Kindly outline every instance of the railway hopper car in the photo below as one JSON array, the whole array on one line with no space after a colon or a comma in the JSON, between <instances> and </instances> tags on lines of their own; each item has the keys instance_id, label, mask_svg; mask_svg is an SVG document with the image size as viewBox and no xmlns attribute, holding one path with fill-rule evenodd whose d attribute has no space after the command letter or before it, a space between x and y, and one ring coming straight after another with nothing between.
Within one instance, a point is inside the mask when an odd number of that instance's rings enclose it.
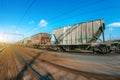
<instances>
[{"instance_id":1,"label":"railway hopper car","mask_svg":"<svg viewBox=\"0 0 120 80\"><path fill-rule=\"evenodd\" d=\"M51 41L51 34L45 33L38 33L40 34L33 35L31 38L31 44L36 48L43 47L47 46L45 45Z\"/></svg>"},{"instance_id":2,"label":"railway hopper car","mask_svg":"<svg viewBox=\"0 0 120 80\"><path fill-rule=\"evenodd\" d=\"M104 41L104 32L105 28L104 21L103 19L98 19L100 20L95 20L87 22L80 23L72 25L66 26L62 28L56 29L54 31L54 36L56 41L56 45L62 50L66 51L78 49L87 50L85 49L90 49L90 48L92 44L92 43L96 43L97 40ZM102 35L102 40L98 38Z\"/></svg>"}]
</instances>

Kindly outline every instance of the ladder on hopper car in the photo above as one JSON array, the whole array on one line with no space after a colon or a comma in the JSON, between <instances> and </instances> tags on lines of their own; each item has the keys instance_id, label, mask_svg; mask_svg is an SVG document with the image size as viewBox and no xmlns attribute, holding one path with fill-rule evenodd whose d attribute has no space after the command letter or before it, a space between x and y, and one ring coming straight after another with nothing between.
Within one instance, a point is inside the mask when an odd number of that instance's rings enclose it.
<instances>
[{"instance_id":1,"label":"ladder on hopper car","mask_svg":"<svg viewBox=\"0 0 120 80\"><path fill-rule=\"evenodd\" d=\"M66 51L62 46L56 45L58 47L63 51ZM52 35L55 37L55 41L57 42L54 43L58 44L59 42L54 34Z\"/></svg>"},{"instance_id":2,"label":"ladder on hopper car","mask_svg":"<svg viewBox=\"0 0 120 80\"><path fill-rule=\"evenodd\" d=\"M100 36L102 32L103 34L103 41L104 43L104 33L105 27L104 22L101 26L101 28L100 26L98 30L95 34L95 36L94 34L92 39L88 41L88 43L92 43L96 41L97 39L98 41L99 36ZM87 50L91 49L91 48L90 44L86 49ZM102 41L100 38L99 40L101 41ZM103 25L103 26L102 27L102 25Z\"/></svg>"},{"instance_id":3,"label":"ladder on hopper car","mask_svg":"<svg viewBox=\"0 0 120 80\"><path fill-rule=\"evenodd\" d=\"M104 33L105 27L103 22L103 27L101 24L101 28L100 26L98 30L95 34L94 36L93 34L93 38L89 41L87 42L90 43L95 42L97 39L98 41L98 39L102 32L103 34L103 43L104 41ZM101 41L101 40L100 39L100 41Z\"/></svg>"}]
</instances>

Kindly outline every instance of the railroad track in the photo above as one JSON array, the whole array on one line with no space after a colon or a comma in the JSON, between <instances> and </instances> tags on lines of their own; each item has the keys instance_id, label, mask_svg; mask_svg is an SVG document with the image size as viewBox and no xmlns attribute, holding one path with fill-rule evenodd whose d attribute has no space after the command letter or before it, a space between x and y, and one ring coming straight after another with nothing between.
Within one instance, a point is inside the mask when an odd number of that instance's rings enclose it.
<instances>
[{"instance_id":1,"label":"railroad track","mask_svg":"<svg viewBox=\"0 0 120 80\"><path fill-rule=\"evenodd\" d=\"M51 56L49 56L47 54L40 52L33 51L27 48L17 47L10 47L8 48L7 48L3 51L3 55L0 56L0 80L120 80L120 79L119 75L110 75L94 73L90 72L82 71L81 70L66 66L64 64L62 65L58 63L56 63L58 59L56 58L59 58L60 59L58 56L54 56L55 57L52 62L52 59L50 59L54 57L49 57L52 56L54 55L49 54ZM60 60L60 61L61 62L63 60ZM56 62L54 61L55 59L56 61ZM68 63L70 63L69 60ZM65 59L64 57L63 59Z\"/></svg>"},{"instance_id":2,"label":"railroad track","mask_svg":"<svg viewBox=\"0 0 120 80\"><path fill-rule=\"evenodd\" d=\"M43 75L38 72L31 66L34 62L33 60L32 62L32 60L28 62L29 61L27 61L21 56L19 52L15 51L17 52L15 52L19 60L23 63L24 67L23 68L19 73L16 79L18 80L22 80L24 78L25 80L28 79L27 80L31 79L29 80L35 80L33 79L38 80L54 80L54 78L48 73L45 75ZM29 76L27 79L25 76L24 76L26 71L28 71L28 73L29 75L31 72L32 76L31 74L32 77Z\"/></svg>"},{"instance_id":3,"label":"railroad track","mask_svg":"<svg viewBox=\"0 0 120 80\"><path fill-rule=\"evenodd\" d=\"M66 79L66 75L70 77L69 78L67 77L68 80L80 80L84 79L85 80L90 80L88 79L92 80L96 79L97 80L120 80L120 76L118 75L111 75L96 73L94 73L82 71L75 69L70 68L63 65L60 65L53 62L49 61L45 59L40 58L40 53L37 53L37 57L38 57L35 62L36 63L38 63L38 66L42 66L46 68L49 73L52 75L55 80L62 80ZM36 54L32 53L30 51L26 50L21 50L25 53L29 52L31 53L28 54L30 55L26 54L22 54L27 57L24 57L27 59L29 56L29 59L33 59L32 58L34 59L35 55ZM47 67L48 65L51 66L50 68L54 70L50 70L49 68L47 69L48 68L42 65L46 64ZM55 70L54 69L57 69L57 71L53 71ZM62 71L64 75L60 75L62 74ZM71 77L72 74L73 77ZM27 60L29 61L31 60ZM61 77L58 77L59 76Z\"/></svg>"}]
</instances>

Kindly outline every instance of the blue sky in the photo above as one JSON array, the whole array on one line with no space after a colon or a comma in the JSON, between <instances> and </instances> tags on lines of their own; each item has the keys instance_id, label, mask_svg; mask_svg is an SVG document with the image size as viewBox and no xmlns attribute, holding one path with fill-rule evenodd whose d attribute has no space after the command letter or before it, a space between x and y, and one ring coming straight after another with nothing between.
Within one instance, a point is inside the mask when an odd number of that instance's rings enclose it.
<instances>
[{"instance_id":1,"label":"blue sky","mask_svg":"<svg viewBox=\"0 0 120 80\"><path fill-rule=\"evenodd\" d=\"M77 23L103 18L105 22L105 28L106 26L105 34L105 38L106 40L110 39L110 34L112 39L120 39L120 0L0 0L0 39L2 42L2 33L4 32L15 33L24 34L24 37L26 37L33 35L37 33L43 32L47 32L51 34L52 34L54 29L65 26ZM12 41L16 38L18 39L22 39L23 37L10 35L6 35L8 41Z\"/></svg>"}]
</instances>

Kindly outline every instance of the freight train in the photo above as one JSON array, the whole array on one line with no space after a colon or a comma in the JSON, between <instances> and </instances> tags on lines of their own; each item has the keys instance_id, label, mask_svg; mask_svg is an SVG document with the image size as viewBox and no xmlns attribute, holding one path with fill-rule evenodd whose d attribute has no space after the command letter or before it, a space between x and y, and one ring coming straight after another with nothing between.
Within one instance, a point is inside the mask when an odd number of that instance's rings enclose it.
<instances>
[{"instance_id":1,"label":"freight train","mask_svg":"<svg viewBox=\"0 0 120 80\"><path fill-rule=\"evenodd\" d=\"M25 39L18 42L20 44L26 46L37 48L43 47L49 49L47 48L60 50L64 51L79 50L92 50L93 52L104 53L104 52L106 53L111 52L112 48L111 50L111 45L110 43L106 43L104 39L104 32L105 28L104 21L103 19L98 19L100 20L96 20L85 22L80 23L67 26L60 28L54 30L54 35L55 41L53 44L51 41L51 34L45 33L41 33L37 34ZM101 35L102 39L99 38ZM99 43L96 41L100 41Z\"/></svg>"}]
</instances>

